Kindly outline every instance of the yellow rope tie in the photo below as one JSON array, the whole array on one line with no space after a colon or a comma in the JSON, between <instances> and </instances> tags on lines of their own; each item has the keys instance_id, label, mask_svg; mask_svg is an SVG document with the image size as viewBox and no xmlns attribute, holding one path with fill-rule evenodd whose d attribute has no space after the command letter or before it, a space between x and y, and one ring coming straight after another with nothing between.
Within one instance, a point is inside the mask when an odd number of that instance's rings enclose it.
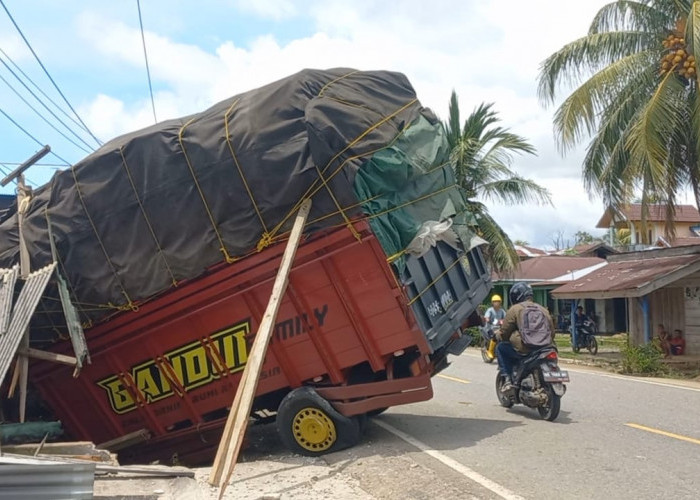
<instances>
[{"instance_id":1,"label":"yellow rope tie","mask_svg":"<svg viewBox=\"0 0 700 500\"><path fill-rule=\"evenodd\" d=\"M360 141L372 131L390 120L418 101L414 99L374 124L368 128L357 137L350 142L329 161L321 172L321 175L325 173L333 162L346 151ZM317 192L323 187L317 187L318 179L309 186L306 192L282 220L275 226L271 232L273 237L281 228L298 210L303 200L312 197L312 192ZM353 159L387 148L389 144L373 151L367 152L354 156ZM405 127L397 136L393 138L391 144L407 129ZM328 178L330 179L335 175L345 163L344 161L339 168Z\"/></svg>"},{"instance_id":2,"label":"yellow rope tie","mask_svg":"<svg viewBox=\"0 0 700 500\"><path fill-rule=\"evenodd\" d=\"M327 190L333 202L346 223L346 227L350 230L351 234L359 241L361 241L361 236L355 229L351 221L347 216L345 212L341 207L337 199L332 191L330 187L327 183L320 170L316 165L315 167L318 173L318 175L322 182L322 184Z\"/></svg>"},{"instance_id":3,"label":"yellow rope tie","mask_svg":"<svg viewBox=\"0 0 700 500\"><path fill-rule=\"evenodd\" d=\"M129 181L142 214L160 255L171 278L173 286L177 287L178 285L177 281L168 262L164 252L156 236L154 229L151 224L137 190L123 153L123 147L120 147L119 152Z\"/></svg>"},{"instance_id":4,"label":"yellow rope tie","mask_svg":"<svg viewBox=\"0 0 700 500\"><path fill-rule=\"evenodd\" d=\"M193 179L196 187L201 199L220 246L219 250L223 253L226 262L230 264L239 259L231 257L226 248L211 211L195 173L183 142L183 135L185 130L191 123L195 121L195 118L192 118L181 127L178 133L178 141Z\"/></svg>"},{"instance_id":5,"label":"yellow rope tie","mask_svg":"<svg viewBox=\"0 0 700 500\"><path fill-rule=\"evenodd\" d=\"M397 252L394 254L388 257L387 257L386 261L389 263L392 263L397 260L402 256L405 254L405 250L400 250L402 251Z\"/></svg>"},{"instance_id":6,"label":"yellow rope tie","mask_svg":"<svg viewBox=\"0 0 700 500\"><path fill-rule=\"evenodd\" d=\"M230 107L225 114L224 120L226 141L235 165L251 202L263 229L263 236L258 246L259 248L268 232L268 231L260 210L256 202L251 189L244 174L234 150L229 129L229 117L234 108L239 101L238 98Z\"/></svg>"},{"instance_id":7,"label":"yellow rope tie","mask_svg":"<svg viewBox=\"0 0 700 500\"><path fill-rule=\"evenodd\" d=\"M262 235L257 245L256 249L257 253L263 250L272 244L274 241L273 237L269 232L265 231Z\"/></svg>"},{"instance_id":8,"label":"yellow rope tie","mask_svg":"<svg viewBox=\"0 0 700 500\"><path fill-rule=\"evenodd\" d=\"M409 306L413 305L419 298L435 284L447 274L453 267L459 263L459 258L446 269L437 277L426 286L421 292L408 302Z\"/></svg>"},{"instance_id":9,"label":"yellow rope tie","mask_svg":"<svg viewBox=\"0 0 700 500\"><path fill-rule=\"evenodd\" d=\"M76 189L82 207L91 226L99 245L112 272L118 285L121 289L122 294L126 297L127 303L131 303L131 300L123 284L119 278L118 274L101 239L93 220L89 213L82 193L79 186L79 182L75 170L75 166L71 166L71 172L73 176Z\"/></svg>"},{"instance_id":10,"label":"yellow rope tie","mask_svg":"<svg viewBox=\"0 0 700 500\"><path fill-rule=\"evenodd\" d=\"M317 97L321 97L326 90L331 86L341 80L342 80L359 72L359 70L354 70L330 81L322 87L317 96Z\"/></svg>"}]
</instances>

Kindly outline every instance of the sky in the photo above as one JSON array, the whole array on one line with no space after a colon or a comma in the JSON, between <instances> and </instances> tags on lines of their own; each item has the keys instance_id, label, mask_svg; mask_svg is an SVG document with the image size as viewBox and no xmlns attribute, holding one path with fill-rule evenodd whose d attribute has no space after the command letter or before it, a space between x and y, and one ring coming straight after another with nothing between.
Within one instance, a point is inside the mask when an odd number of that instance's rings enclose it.
<instances>
[{"instance_id":1,"label":"sky","mask_svg":"<svg viewBox=\"0 0 700 500\"><path fill-rule=\"evenodd\" d=\"M526 241L535 246L550 247L559 234L572 241L576 231L604 234L594 227L604 210L601 199L585 192L580 174L585 144L562 157L555 142L552 125L553 107L546 108L537 100L537 78L540 62L567 43L585 34L596 11L608 1L600 0L480 0L404 0L397 2L366 0L200 0L141 0L141 9L158 121L201 111L215 102L307 68L345 67L399 71L408 76L422 104L445 118L451 91L457 92L463 118L481 102L493 102L505 126L528 139L539 150L536 157L518 157L512 167L522 176L533 179L552 193L553 206L506 206L485 199L493 216L512 238ZM102 141L153 124L153 120L136 0L112 2L93 0L2 0L58 86L92 132ZM0 63L0 75L83 150L52 129L0 79L0 108L42 144L49 144L61 160L51 154L26 173L29 181L37 186L48 181L59 164L77 162L97 145L88 134L77 132L81 139L69 134L17 82L7 68ZM56 102L66 107L5 13L0 8L0 48ZM35 153L40 146L0 113L0 165L9 170ZM50 105L55 114L75 130L79 127ZM0 193L13 193L11 184ZM17 71L0 51L1 59Z\"/></svg>"}]
</instances>

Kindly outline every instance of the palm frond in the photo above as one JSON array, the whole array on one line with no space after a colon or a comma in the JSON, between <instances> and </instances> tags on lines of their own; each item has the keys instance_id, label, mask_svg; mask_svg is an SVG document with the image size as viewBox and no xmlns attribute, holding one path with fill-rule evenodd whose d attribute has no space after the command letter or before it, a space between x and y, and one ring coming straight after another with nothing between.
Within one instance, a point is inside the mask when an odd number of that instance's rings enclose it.
<instances>
[{"instance_id":1,"label":"palm frond","mask_svg":"<svg viewBox=\"0 0 700 500\"><path fill-rule=\"evenodd\" d=\"M657 35L642 31L621 31L590 34L566 45L543 62L540 67L538 87L538 94L540 101L547 105L553 103L560 86L566 87L579 84L583 81L584 75L601 71L610 64L636 53L656 49L659 42Z\"/></svg>"},{"instance_id":2,"label":"palm frond","mask_svg":"<svg viewBox=\"0 0 700 500\"><path fill-rule=\"evenodd\" d=\"M610 103L610 96L618 93L629 86L629 82L636 80L640 74L648 70L649 66L655 59L655 53L645 52L640 52L625 57L611 64L595 74L575 90L561 105L556 111L554 119L554 125L559 147L565 151L578 143L584 136L595 133L600 115Z\"/></svg>"},{"instance_id":3,"label":"palm frond","mask_svg":"<svg viewBox=\"0 0 700 500\"><path fill-rule=\"evenodd\" d=\"M613 31L638 30L662 32L670 30L674 25L677 17L649 3L634 1L626 1L622 0L612 2L602 7L595 16L589 28L589 34Z\"/></svg>"},{"instance_id":4,"label":"palm frond","mask_svg":"<svg viewBox=\"0 0 700 500\"><path fill-rule=\"evenodd\" d=\"M497 180L483 185L481 191L481 195L483 198L502 202L508 205L530 203L545 204L552 205L551 194L547 189L538 185L535 181L518 176L514 176L510 178Z\"/></svg>"},{"instance_id":5,"label":"palm frond","mask_svg":"<svg viewBox=\"0 0 700 500\"><path fill-rule=\"evenodd\" d=\"M519 265L519 258L512 242L508 236L491 216L485 206L479 203L474 202L470 204L470 208L475 218L477 224L476 229L477 233L489 243L489 247L486 253L489 261L493 270L499 273L509 273L515 271Z\"/></svg>"},{"instance_id":6,"label":"palm frond","mask_svg":"<svg viewBox=\"0 0 700 500\"><path fill-rule=\"evenodd\" d=\"M461 135L460 126L460 116L457 96L456 91L453 90L451 94L449 106L449 113L448 120L443 123L448 143L451 149L455 146Z\"/></svg>"}]
</instances>

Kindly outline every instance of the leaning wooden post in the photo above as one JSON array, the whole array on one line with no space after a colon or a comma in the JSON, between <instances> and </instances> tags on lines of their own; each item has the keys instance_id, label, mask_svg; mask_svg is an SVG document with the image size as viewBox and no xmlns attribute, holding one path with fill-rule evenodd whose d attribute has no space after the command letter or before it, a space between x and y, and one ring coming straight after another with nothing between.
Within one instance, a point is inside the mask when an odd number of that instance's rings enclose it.
<instances>
[{"instance_id":1,"label":"leaning wooden post","mask_svg":"<svg viewBox=\"0 0 700 500\"><path fill-rule=\"evenodd\" d=\"M311 207L311 200L307 199L301 205L284 252L267 307L261 321L230 411L209 479L209 483L220 486L219 500L221 499L235 467L247 425L260 373L279 309L287 286L292 265L303 231L304 226Z\"/></svg>"}]
</instances>

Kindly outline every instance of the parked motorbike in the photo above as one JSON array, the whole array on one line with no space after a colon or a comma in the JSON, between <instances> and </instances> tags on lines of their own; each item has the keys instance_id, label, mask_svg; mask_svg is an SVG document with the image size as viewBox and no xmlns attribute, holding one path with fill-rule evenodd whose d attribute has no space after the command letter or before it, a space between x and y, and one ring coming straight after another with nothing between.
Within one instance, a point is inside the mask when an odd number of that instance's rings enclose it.
<instances>
[{"instance_id":1,"label":"parked motorbike","mask_svg":"<svg viewBox=\"0 0 700 500\"><path fill-rule=\"evenodd\" d=\"M497 344L497 340L495 334L495 329L501 326L504 320L496 320L495 322L486 324L480 327L481 335L483 339L483 343L481 349L482 360L486 363L492 363L496 357L495 350Z\"/></svg>"},{"instance_id":2,"label":"parked motorbike","mask_svg":"<svg viewBox=\"0 0 700 500\"><path fill-rule=\"evenodd\" d=\"M574 326L577 328L577 343L572 342L572 350L577 353L583 348L587 348L591 354L595 355L598 351L598 344L595 335L597 332L596 324L589 318L585 318L582 324Z\"/></svg>"},{"instance_id":3,"label":"parked motorbike","mask_svg":"<svg viewBox=\"0 0 700 500\"><path fill-rule=\"evenodd\" d=\"M561 397L567 392L565 383L570 381L568 372L559 368L558 363L558 354L555 347L543 347L532 352L523 358L516 368L513 377L514 389L503 393L501 389L505 381L499 370L496 380L496 391L500 404L508 409L515 404L521 404L537 410L540 416L547 421L552 421L556 419L560 411Z\"/></svg>"}]
</instances>

